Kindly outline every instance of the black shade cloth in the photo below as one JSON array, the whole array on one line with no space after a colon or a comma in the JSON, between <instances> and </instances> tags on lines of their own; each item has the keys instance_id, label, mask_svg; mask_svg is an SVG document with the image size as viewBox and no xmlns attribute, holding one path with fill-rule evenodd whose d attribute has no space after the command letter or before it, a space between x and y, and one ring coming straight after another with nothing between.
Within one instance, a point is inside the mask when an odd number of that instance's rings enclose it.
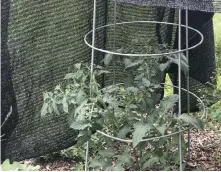
<instances>
[{"instance_id":1,"label":"black shade cloth","mask_svg":"<svg viewBox=\"0 0 221 172\"><path fill-rule=\"evenodd\" d=\"M125 3L138 4L147 5L164 7L173 8L185 9L197 11L214 12L221 12L221 1L219 0L116 0L116 2Z\"/></svg>"},{"instance_id":2,"label":"black shade cloth","mask_svg":"<svg viewBox=\"0 0 221 172\"><path fill-rule=\"evenodd\" d=\"M7 1L3 0L2 2L1 0L1 16L3 16L1 19L1 108L1 140L1 160L5 160L5 155L6 145L11 134L16 126L18 119L17 107L16 102L12 79L12 73L11 69L10 58L7 44L8 36L8 29L9 15L10 5L9 1Z\"/></svg>"}]
</instances>

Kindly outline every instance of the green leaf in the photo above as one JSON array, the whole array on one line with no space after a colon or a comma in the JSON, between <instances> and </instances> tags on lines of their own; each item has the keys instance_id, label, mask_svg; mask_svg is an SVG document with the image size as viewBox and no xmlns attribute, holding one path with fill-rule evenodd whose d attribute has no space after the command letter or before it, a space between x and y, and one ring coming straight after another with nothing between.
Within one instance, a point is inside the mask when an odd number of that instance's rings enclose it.
<instances>
[{"instance_id":1,"label":"green leaf","mask_svg":"<svg viewBox=\"0 0 221 172\"><path fill-rule=\"evenodd\" d=\"M124 171L124 169L120 163L118 163L113 169L113 171Z\"/></svg>"},{"instance_id":2,"label":"green leaf","mask_svg":"<svg viewBox=\"0 0 221 172\"><path fill-rule=\"evenodd\" d=\"M118 138L125 139L127 134L130 130L130 127L128 125L124 125L122 129L121 128L117 136Z\"/></svg>"},{"instance_id":3,"label":"green leaf","mask_svg":"<svg viewBox=\"0 0 221 172\"><path fill-rule=\"evenodd\" d=\"M80 90L77 95L76 98L77 105L78 104L80 104L86 100L86 96L87 96L85 92L83 91L85 90Z\"/></svg>"},{"instance_id":4,"label":"green leaf","mask_svg":"<svg viewBox=\"0 0 221 172\"><path fill-rule=\"evenodd\" d=\"M79 133L77 140L77 142L76 147L81 146L91 139L92 134L91 130L87 130L87 128L85 132L85 130L80 130Z\"/></svg>"},{"instance_id":5,"label":"green leaf","mask_svg":"<svg viewBox=\"0 0 221 172\"><path fill-rule=\"evenodd\" d=\"M171 168L173 167L169 166L164 166L163 172L164 171L171 171Z\"/></svg>"},{"instance_id":6,"label":"green leaf","mask_svg":"<svg viewBox=\"0 0 221 172\"><path fill-rule=\"evenodd\" d=\"M133 83L133 78L134 78L131 72L128 72L127 75L127 77L125 77L124 82L126 87L128 87L132 85Z\"/></svg>"},{"instance_id":7,"label":"green leaf","mask_svg":"<svg viewBox=\"0 0 221 172\"><path fill-rule=\"evenodd\" d=\"M140 160L139 162L142 163L147 162L145 161L151 157L151 154L149 152L145 152L144 154L143 152L143 155Z\"/></svg>"},{"instance_id":8,"label":"green leaf","mask_svg":"<svg viewBox=\"0 0 221 172\"><path fill-rule=\"evenodd\" d=\"M161 63L159 66L160 71L161 69L161 72L165 71L169 66L171 63L171 61L167 61L166 63Z\"/></svg>"},{"instance_id":9,"label":"green leaf","mask_svg":"<svg viewBox=\"0 0 221 172\"><path fill-rule=\"evenodd\" d=\"M129 59L125 58L124 61L125 68L131 64L133 62Z\"/></svg>"},{"instance_id":10,"label":"green leaf","mask_svg":"<svg viewBox=\"0 0 221 172\"><path fill-rule=\"evenodd\" d=\"M40 168L39 164L38 166L33 166L25 164L21 164L18 162L13 162L11 165L10 163L8 159L4 161L1 165L1 170L4 171L38 171Z\"/></svg>"},{"instance_id":11,"label":"green leaf","mask_svg":"<svg viewBox=\"0 0 221 172\"><path fill-rule=\"evenodd\" d=\"M82 120L80 121L73 121L70 126L72 128L76 130L82 130L88 127L91 127L91 125L88 121Z\"/></svg>"},{"instance_id":12,"label":"green leaf","mask_svg":"<svg viewBox=\"0 0 221 172\"><path fill-rule=\"evenodd\" d=\"M66 79L66 80L74 78L75 74L73 73L70 73L66 74L66 75L64 79Z\"/></svg>"},{"instance_id":13,"label":"green leaf","mask_svg":"<svg viewBox=\"0 0 221 172\"><path fill-rule=\"evenodd\" d=\"M107 146L113 146L114 142L112 139L108 137L104 137L104 141Z\"/></svg>"},{"instance_id":14,"label":"green leaf","mask_svg":"<svg viewBox=\"0 0 221 172\"><path fill-rule=\"evenodd\" d=\"M178 119L181 120L182 120L190 124L191 124L196 128L202 130L204 130L204 124L202 120L195 118L192 117L187 114L183 114L179 116Z\"/></svg>"},{"instance_id":15,"label":"green leaf","mask_svg":"<svg viewBox=\"0 0 221 172\"><path fill-rule=\"evenodd\" d=\"M114 150L112 149L108 149L106 150L100 151L99 154L104 158L110 158L114 156L115 154Z\"/></svg>"},{"instance_id":16,"label":"green leaf","mask_svg":"<svg viewBox=\"0 0 221 172\"><path fill-rule=\"evenodd\" d=\"M163 125L156 127L157 130L163 135L164 135L167 128L165 124L161 124Z\"/></svg>"},{"instance_id":17,"label":"green leaf","mask_svg":"<svg viewBox=\"0 0 221 172\"><path fill-rule=\"evenodd\" d=\"M86 108L88 104L86 103L88 103L88 99L87 99L81 103L75 110L74 115L74 119L78 121L85 119L85 114L87 113L87 109Z\"/></svg>"},{"instance_id":18,"label":"green leaf","mask_svg":"<svg viewBox=\"0 0 221 172\"><path fill-rule=\"evenodd\" d=\"M106 93L111 93L116 91L120 88L115 85L110 85L112 86L105 87L101 90Z\"/></svg>"},{"instance_id":19,"label":"green leaf","mask_svg":"<svg viewBox=\"0 0 221 172\"><path fill-rule=\"evenodd\" d=\"M172 142L171 140L170 145L171 147L176 146L179 144L179 139L178 135L174 135L172 138ZM167 156L168 156L168 155L167 154Z\"/></svg>"},{"instance_id":20,"label":"green leaf","mask_svg":"<svg viewBox=\"0 0 221 172\"><path fill-rule=\"evenodd\" d=\"M93 130L97 131L95 130L102 130L103 128L103 127L100 123L99 124L97 119L95 124L94 122L92 126Z\"/></svg>"},{"instance_id":21,"label":"green leaf","mask_svg":"<svg viewBox=\"0 0 221 172\"><path fill-rule=\"evenodd\" d=\"M83 137L81 136L87 135L87 131L83 130L79 131L78 137Z\"/></svg>"},{"instance_id":22,"label":"green leaf","mask_svg":"<svg viewBox=\"0 0 221 172\"><path fill-rule=\"evenodd\" d=\"M43 98L45 102L47 99L51 99L53 95L53 93L51 92L44 92L43 94Z\"/></svg>"},{"instance_id":23,"label":"green leaf","mask_svg":"<svg viewBox=\"0 0 221 172\"><path fill-rule=\"evenodd\" d=\"M178 102L179 98L180 97L176 94L170 96L165 98L166 99L161 101L161 106L162 106L166 109L164 110L168 110L174 107L174 105Z\"/></svg>"},{"instance_id":24,"label":"green leaf","mask_svg":"<svg viewBox=\"0 0 221 172\"><path fill-rule=\"evenodd\" d=\"M104 160L93 160L89 165L90 168L100 168L105 166L106 164Z\"/></svg>"},{"instance_id":25,"label":"green leaf","mask_svg":"<svg viewBox=\"0 0 221 172\"><path fill-rule=\"evenodd\" d=\"M143 170L144 170L154 164L159 162L159 158L158 157L154 157L150 159L145 163L144 162L143 168L142 166Z\"/></svg>"},{"instance_id":26,"label":"green leaf","mask_svg":"<svg viewBox=\"0 0 221 172\"><path fill-rule=\"evenodd\" d=\"M173 159L175 163L178 163L179 161L179 156L180 156L179 152L175 151L177 152L172 153L168 153L163 155L165 158L172 157L169 159ZM174 147L178 147L179 143L179 137L178 135L174 135L172 138L172 140L168 146L169 147L172 149L174 149ZM185 154L186 156L187 146L187 142L186 144L183 134L181 138L182 146L181 144L182 150L182 156L184 159Z\"/></svg>"},{"instance_id":27,"label":"green leaf","mask_svg":"<svg viewBox=\"0 0 221 172\"><path fill-rule=\"evenodd\" d=\"M79 70L80 70L81 66L81 63L78 63L74 65L75 68Z\"/></svg>"},{"instance_id":28,"label":"green leaf","mask_svg":"<svg viewBox=\"0 0 221 172\"><path fill-rule=\"evenodd\" d=\"M120 163L124 163L130 165L131 165L132 161L131 156L129 153L125 152L123 154L118 156L118 160L122 162Z\"/></svg>"},{"instance_id":29,"label":"green leaf","mask_svg":"<svg viewBox=\"0 0 221 172\"><path fill-rule=\"evenodd\" d=\"M138 88L134 87L127 87L126 90L128 92L136 93L140 90Z\"/></svg>"},{"instance_id":30,"label":"green leaf","mask_svg":"<svg viewBox=\"0 0 221 172\"><path fill-rule=\"evenodd\" d=\"M138 122L138 123L134 125L135 131L133 132L133 136L132 140L133 142L133 147L135 147L139 144L142 139L150 129L150 127L142 122Z\"/></svg>"},{"instance_id":31,"label":"green leaf","mask_svg":"<svg viewBox=\"0 0 221 172\"><path fill-rule=\"evenodd\" d=\"M113 59L113 54L106 54L104 60L104 65L107 66L110 64Z\"/></svg>"},{"instance_id":32,"label":"green leaf","mask_svg":"<svg viewBox=\"0 0 221 172\"><path fill-rule=\"evenodd\" d=\"M58 115L60 115L60 113L58 109L57 105L55 101L53 101L52 104L53 111Z\"/></svg>"},{"instance_id":33,"label":"green leaf","mask_svg":"<svg viewBox=\"0 0 221 172\"><path fill-rule=\"evenodd\" d=\"M123 52L123 48L119 48L121 49L117 49L116 52L121 53Z\"/></svg>"},{"instance_id":34,"label":"green leaf","mask_svg":"<svg viewBox=\"0 0 221 172\"><path fill-rule=\"evenodd\" d=\"M105 171L115 171L113 166L109 165L108 164L105 168Z\"/></svg>"},{"instance_id":35,"label":"green leaf","mask_svg":"<svg viewBox=\"0 0 221 172\"><path fill-rule=\"evenodd\" d=\"M138 107L138 106L134 104L131 104L130 103L129 108L133 109L137 109Z\"/></svg>"},{"instance_id":36,"label":"green leaf","mask_svg":"<svg viewBox=\"0 0 221 172\"><path fill-rule=\"evenodd\" d=\"M36 166L26 165L21 169L24 171L39 171L40 170L40 166L38 165Z\"/></svg>"},{"instance_id":37,"label":"green leaf","mask_svg":"<svg viewBox=\"0 0 221 172\"><path fill-rule=\"evenodd\" d=\"M17 163L19 162L15 162L12 164L11 165L8 159L4 161L1 165L3 171L17 171L21 169L21 164Z\"/></svg>"},{"instance_id":38,"label":"green leaf","mask_svg":"<svg viewBox=\"0 0 221 172\"><path fill-rule=\"evenodd\" d=\"M53 113L53 109L52 106L48 106L48 110L49 114L52 114Z\"/></svg>"},{"instance_id":39,"label":"green leaf","mask_svg":"<svg viewBox=\"0 0 221 172\"><path fill-rule=\"evenodd\" d=\"M41 111L41 117L47 116L46 115L48 112L47 108L48 110L48 103L44 103L42 108Z\"/></svg>"},{"instance_id":40,"label":"green leaf","mask_svg":"<svg viewBox=\"0 0 221 172\"><path fill-rule=\"evenodd\" d=\"M161 163L165 165L166 163L166 158L165 160L164 156L161 156L159 160Z\"/></svg>"},{"instance_id":41,"label":"green leaf","mask_svg":"<svg viewBox=\"0 0 221 172\"><path fill-rule=\"evenodd\" d=\"M60 91L61 89L61 85L59 83L55 88L56 91Z\"/></svg>"},{"instance_id":42,"label":"green leaf","mask_svg":"<svg viewBox=\"0 0 221 172\"><path fill-rule=\"evenodd\" d=\"M136 75L134 79L136 81L141 80L143 78L144 74L145 73L141 73L141 74Z\"/></svg>"},{"instance_id":43,"label":"green leaf","mask_svg":"<svg viewBox=\"0 0 221 172\"><path fill-rule=\"evenodd\" d=\"M143 77L142 80L143 84L147 87L150 87L151 84L149 80L148 79Z\"/></svg>"},{"instance_id":44,"label":"green leaf","mask_svg":"<svg viewBox=\"0 0 221 172\"><path fill-rule=\"evenodd\" d=\"M110 107L117 109L119 104L118 104L117 100L113 97L112 98L109 94L105 94L103 97L103 102L107 103Z\"/></svg>"},{"instance_id":45,"label":"green leaf","mask_svg":"<svg viewBox=\"0 0 221 172\"><path fill-rule=\"evenodd\" d=\"M97 76L104 74L107 74L112 73L106 70L99 70L97 74Z\"/></svg>"},{"instance_id":46,"label":"green leaf","mask_svg":"<svg viewBox=\"0 0 221 172\"><path fill-rule=\"evenodd\" d=\"M81 161L80 163L77 163L74 168L73 171L84 171L84 165Z\"/></svg>"},{"instance_id":47,"label":"green leaf","mask_svg":"<svg viewBox=\"0 0 221 172\"><path fill-rule=\"evenodd\" d=\"M125 62L124 60L125 68L126 69L137 66L138 65L142 63L144 61L138 60L134 62L130 62L132 61L128 59L124 59L127 61Z\"/></svg>"},{"instance_id":48,"label":"green leaf","mask_svg":"<svg viewBox=\"0 0 221 172\"><path fill-rule=\"evenodd\" d=\"M68 113L69 112L68 107L68 105L66 97L63 97L62 101L63 107L64 112Z\"/></svg>"}]
</instances>

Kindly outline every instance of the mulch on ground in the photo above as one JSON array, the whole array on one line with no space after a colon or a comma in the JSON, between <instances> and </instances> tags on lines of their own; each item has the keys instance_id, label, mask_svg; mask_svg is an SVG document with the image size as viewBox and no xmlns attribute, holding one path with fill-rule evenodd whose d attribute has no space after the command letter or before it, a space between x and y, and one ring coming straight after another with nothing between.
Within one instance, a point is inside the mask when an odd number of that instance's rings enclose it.
<instances>
[{"instance_id":1,"label":"mulch on ground","mask_svg":"<svg viewBox=\"0 0 221 172\"><path fill-rule=\"evenodd\" d=\"M190 160L185 159L186 165L186 170L190 170L190 171L194 170L209 171L221 171L221 140L214 131L206 131L204 132L191 132L191 153ZM75 170L75 167L78 163L78 161L76 160L64 158L60 157L52 160L45 160L37 158L38 159L32 159L24 161L22 162L27 164L36 165L40 165L40 170L45 171L71 171Z\"/></svg>"}]
</instances>

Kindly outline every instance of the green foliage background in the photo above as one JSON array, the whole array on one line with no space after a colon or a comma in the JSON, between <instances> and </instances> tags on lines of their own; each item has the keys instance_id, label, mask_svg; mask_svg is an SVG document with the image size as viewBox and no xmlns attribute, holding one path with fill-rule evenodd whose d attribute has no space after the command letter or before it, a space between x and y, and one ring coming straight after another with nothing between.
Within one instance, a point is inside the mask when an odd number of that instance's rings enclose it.
<instances>
[{"instance_id":1,"label":"green foliage background","mask_svg":"<svg viewBox=\"0 0 221 172\"><path fill-rule=\"evenodd\" d=\"M214 23L215 39L216 55L218 70L218 77L217 75L218 81L218 88L221 88L221 14L216 14L214 17Z\"/></svg>"},{"instance_id":2,"label":"green foliage background","mask_svg":"<svg viewBox=\"0 0 221 172\"><path fill-rule=\"evenodd\" d=\"M221 90L221 14L215 14L214 19L213 17L214 23L215 41L216 52L216 56L217 74L217 89L219 90ZM209 127L210 127L219 133L220 133L221 129L220 127L221 125L221 100L215 104L208 109L208 121ZM217 95L221 97L220 92L221 91L219 91Z\"/></svg>"}]
</instances>

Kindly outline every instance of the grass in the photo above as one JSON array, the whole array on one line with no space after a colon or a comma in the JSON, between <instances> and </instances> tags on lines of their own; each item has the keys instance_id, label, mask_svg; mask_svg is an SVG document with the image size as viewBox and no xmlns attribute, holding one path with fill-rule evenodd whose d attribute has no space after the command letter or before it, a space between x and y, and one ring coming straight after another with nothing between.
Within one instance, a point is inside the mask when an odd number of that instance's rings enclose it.
<instances>
[{"instance_id":1,"label":"grass","mask_svg":"<svg viewBox=\"0 0 221 172\"><path fill-rule=\"evenodd\" d=\"M216 14L214 17L213 22L214 20L214 25L215 39L216 55L216 62L218 69L217 73L218 77L217 75L218 88L221 88L221 14Z\"/></svg>"},{"instance_id":2,"label":"grass","mask_svg":"<svg viewBox=\"0 0 221 172\"><path fill-rule=\"evenodd\" d=\"M215 40L216 51L216 55L218 55L217 59L219 63L221 59L221 14L216 14L213 19L214 23Z\"/></svg>"},{"instance_id":3,"label":"grass","mask_svg":"<svg viewBox=\"0 0 221 172\"><path fill-rule=\"evenodd\" d=\"M214 32L215 40L216 56L217 73L217 89L221 90L221 14L215 14L214 19L213 17L214 25ZM209 119L210 117L212 121L213 119L213 113L219 110L221 106L221 100L215 104L208 109L209 114L208 115ZM219 123L221 123L221 121L216 121Z\"/></svg>"}]
</instances>

